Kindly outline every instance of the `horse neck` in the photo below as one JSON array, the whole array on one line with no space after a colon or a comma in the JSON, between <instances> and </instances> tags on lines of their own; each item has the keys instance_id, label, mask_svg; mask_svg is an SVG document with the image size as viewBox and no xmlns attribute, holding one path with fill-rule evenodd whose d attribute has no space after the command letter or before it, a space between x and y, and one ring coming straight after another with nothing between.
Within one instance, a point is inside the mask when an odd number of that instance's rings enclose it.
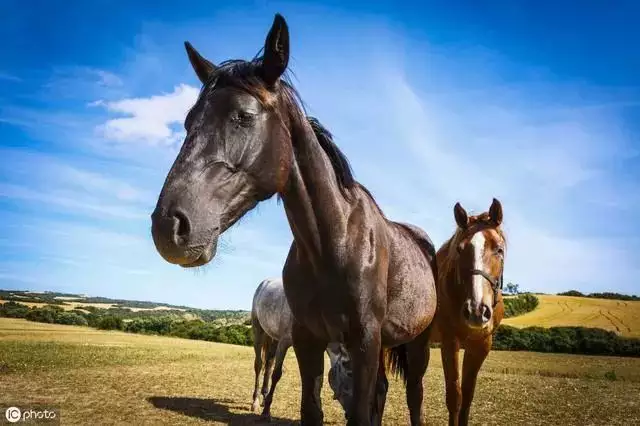
<instances>
[{"instance_id":1,"label":"horse neck","mask_svg":"<svg viewBox=\"0 0 640 426\"><path fill-rule=\"evenodd\" d=\"M312 259L321 259L323 255L330 254L336 240L346 234L346 222L347 202L341 192L330 160L320 145L309 123L302 119L300 123L294 124L292 129L293 157L292 165L287 186L281 195L289 223L298 249L302 249Z\"/></svg>"}]
</instances>

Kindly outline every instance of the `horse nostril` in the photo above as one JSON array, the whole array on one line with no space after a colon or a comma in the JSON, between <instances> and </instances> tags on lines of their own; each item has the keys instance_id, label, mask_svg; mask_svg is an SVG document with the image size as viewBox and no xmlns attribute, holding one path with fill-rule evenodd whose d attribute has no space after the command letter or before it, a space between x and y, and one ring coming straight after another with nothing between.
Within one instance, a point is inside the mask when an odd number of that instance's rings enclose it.
<instances>
[{"instance_id":1,"label":"horse nostril","mask_svg":"<svg viewBox=\"0 0 640 426\"><path fill-rule=\"evenodd\" d=\"M185 238L190 234L191 228L190 222L185 214L178 210L176 210L173 215L176 222L177 222L176 233L178 237Z\"/></svg>"},{"instance_id":2,"label":"horse nostril","mask_svg":"<svg viewBox=\"0 0 640 426\"><path fill-rule=\"evenodd\" d=\"M471 307L469 302L468 302L463 305L462 312L463 318L466 320L470 320L472 312Z\"/></svg>"},{"instance_id":3,"label":"horse nostril","mask_svg":"<svg viewBox=\"0 0 640 426\"><path fill-rule=\"evenodd\" d=\"M483 304L482 307L482 319L483 323L484 323L488 322L491 318L492 314L491 310L488 306Z\"/></svg>"}]
</instances>

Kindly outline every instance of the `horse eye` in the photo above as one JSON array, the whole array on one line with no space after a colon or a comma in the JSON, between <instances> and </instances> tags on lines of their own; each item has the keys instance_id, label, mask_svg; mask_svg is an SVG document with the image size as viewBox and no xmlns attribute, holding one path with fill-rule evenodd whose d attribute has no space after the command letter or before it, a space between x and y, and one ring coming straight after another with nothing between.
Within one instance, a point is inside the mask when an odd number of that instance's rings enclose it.
<instances>
[{"instance_id":1,"label":"horse eye","mask_svg":"<svg viewBox=\"0 0 640 426\"><path fill-rule=\"evenodd\" d=\"M502 256L504 255L504 251L502 247L498 247L496 251L498 255Z\"/></svg>"},{"instance_id":2,"label":"horse eye","mask_svg":"<svg viewBox=\"0 0 640 426\"><path fill-rule=\"evenodd\" d=\"M240 110L235 114L235 117L233 117L233 120L238 122L239 124L244 125L250 125L254 120L255 115L251 113L246 111Z\"/></svg>"}]
</instances>

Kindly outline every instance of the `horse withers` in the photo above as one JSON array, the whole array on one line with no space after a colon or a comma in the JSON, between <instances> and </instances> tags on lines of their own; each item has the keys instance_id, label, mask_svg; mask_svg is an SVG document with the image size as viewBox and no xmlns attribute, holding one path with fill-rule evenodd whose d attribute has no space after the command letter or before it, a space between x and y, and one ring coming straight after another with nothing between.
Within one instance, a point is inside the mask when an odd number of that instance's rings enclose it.
<instances>
[{"instance_id":1,"label":"horse withers","mask_svg":"<svg viewBox=\"0 0 640 426\"><path fill-rule=\"evenodd\" d=\"M288 349L292 344L292 337L293 317L285 296L282 280L278 278L270 278L262 281L256 288L252 302L251 321L254 340L255 359L254 363L255 379L253 396L252 411L257 412L261 404L260 399L261 393L263 410L261 416L263 420L271 420L271 407L276 386L282 375L283 363ZM327 347L326 352L329 357L331 368L329 372L329 382L334 394L334 398L340 402L346 412L351 391L350 369L348 365L348 356L343 345L336 343L330 343ZM260 372L264 372L262 387L260 394Z\"/></svg>"},{"instance_id":2,"label":"horse withers","mask_svg":"<svg viewBox=\"0 0 640 426\"><path fill-rule=\"evenodd\" d=\"M283 17L277 14L265 40L263 56L250 61L230 60L217 65L204 58L187 42L186 49L193 68L203 85L199 97L185 119L186 138L166 178L152 217L152 234L157 251L166 261L185 267L198 267L206 264L215 256L219 236L259 203L277 194L282 200L294 239L282 272L285 294L294 317L292 339L302 382L301 421L303 425L324 423L320 393L324 369L324 353L329 342L345 343L353 362L353 398L348 413L348 424L368 425L381 423L386 399L387 379L380 362L384 348L392 348L393 370L404 378L411 425L422 424L423 379L429 360L429 328L436 311L435 250L427 234L418 227L388 221L366 188L353 178L347 159L334 142L329 132L317 121L306 116L297 93L286 77L289 58L289 29Z\"/></svg>"},{"instance_id":3,"label":"horse withers","mask_svg":"<svg viewBox=\"0 0 640 426\"><path fill-rule=\"evenodd\" d=\"M471 217L458 202L454 207L454 215L457 228L452 237L443 244L437 253L438 276L437 285L438 308L432 342L440 342L446 389L446 403L449 413L449 425L467 425L478 373L492 346L492 334L498 327L504 315L502 291L504 259L506 244L505 234L501 227L503 216L502 204L495 197L488 211ZM459 367L459 348L464 349L464 356L461 382Z\"/></svg>"}]
</instances>

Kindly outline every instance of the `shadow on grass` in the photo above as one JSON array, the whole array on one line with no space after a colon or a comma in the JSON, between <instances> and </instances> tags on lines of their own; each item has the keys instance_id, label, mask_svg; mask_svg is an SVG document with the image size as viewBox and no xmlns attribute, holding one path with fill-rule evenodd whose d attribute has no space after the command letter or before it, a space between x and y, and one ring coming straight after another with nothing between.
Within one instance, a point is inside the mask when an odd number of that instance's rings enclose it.
<instances>
[{"instance_id":1,"label":"shadow on grass","mask_svg":"<svg viewBox=\"0 0 640 426\"><path fill-rule=\"evenodd\" d=\"M167 410L213 422L221 422L230 425L247 425L251 424L278 425L299 425L299 423L288 419L278 418L272 417L270 422L262 421L259 415L248 411L246 407L228 399L219 400L185 397L165 397L155 396L147 399L154 407ZM245 412L239 413L233 412L230 410L240 410Z\"/></svg>"}]
</instances>

